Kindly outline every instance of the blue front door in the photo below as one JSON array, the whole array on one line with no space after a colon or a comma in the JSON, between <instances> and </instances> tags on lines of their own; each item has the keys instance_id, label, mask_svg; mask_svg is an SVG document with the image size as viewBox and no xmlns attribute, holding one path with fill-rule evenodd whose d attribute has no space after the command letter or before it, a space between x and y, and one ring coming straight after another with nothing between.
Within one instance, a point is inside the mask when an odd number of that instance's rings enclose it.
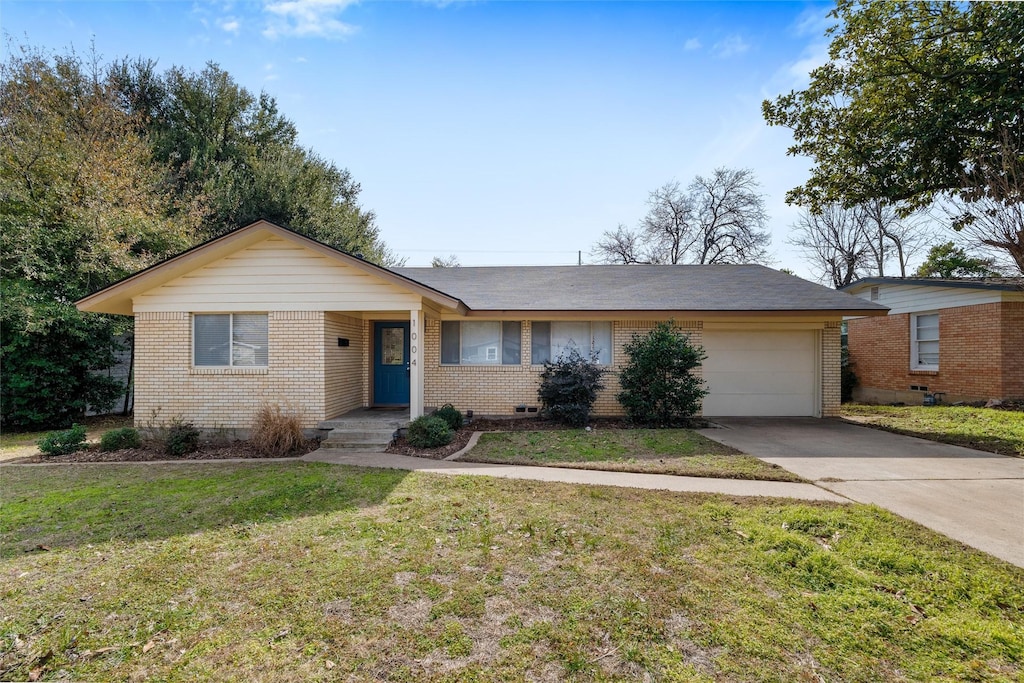
<instances>
[{"instance_id":1,"label":"blue front door","mask_svg":"<svg viewBox=\"0 0 1024 683\"><path fill-rule=\"evenodd\" d=\"M409 371L410 349L410 324L406 322L375 322L374 327L374 393L373 400L375 405L408 405L410 401L410 378Z\"/></svg>"}]
</instances>

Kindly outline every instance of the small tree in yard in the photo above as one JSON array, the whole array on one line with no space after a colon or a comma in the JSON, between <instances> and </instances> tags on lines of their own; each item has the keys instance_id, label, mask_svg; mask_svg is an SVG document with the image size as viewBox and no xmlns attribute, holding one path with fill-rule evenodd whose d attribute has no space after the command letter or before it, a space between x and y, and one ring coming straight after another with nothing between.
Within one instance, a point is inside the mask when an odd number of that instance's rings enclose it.
<instances>
[{"instance_id":1,"label":"small tree in yard","mask_svg":"<svg viewBox=\"0 0 1024 683\"><path fill-rule=\"evenodd\" d=\"M545 362L538 394L542 407L543 415L561 423L576 427L583 426L588 422L591 410L599 391L605 387L601 379L608 370L597 364L596 353L589 358L584 358L577 349L572 348L554 361Z\"/></svg>"},{"instance_id":2,"label":"small tree in yard","mask_svg":"<svg viewBox=\"0 0 1024 683\"><path fill-rule=\"evenodd\" d=\"M616 396L632 423L663 426L678 424L693 416L699 410L703 397L708 393L703 387L703 381L692 373L706 356L702 347L691 345L687 336L679 332L671 321L659 323L647 336L634 335L632 341L624 347L629 361L620 373L621 392Z\"/></svg>"}]
</instances>

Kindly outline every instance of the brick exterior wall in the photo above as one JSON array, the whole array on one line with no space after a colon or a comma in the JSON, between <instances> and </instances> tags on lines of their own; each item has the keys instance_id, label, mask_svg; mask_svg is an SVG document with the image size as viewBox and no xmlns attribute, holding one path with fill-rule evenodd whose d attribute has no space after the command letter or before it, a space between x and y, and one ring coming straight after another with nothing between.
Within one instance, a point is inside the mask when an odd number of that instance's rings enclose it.
<instances>
[{"instance_id":1,"label":"brick exterior wall","mask_svg":"<svg viewBox=\"0 0 1024 683\"><path fill-rule=\"evenodd\" d=\"M367 361L369 356L367 337L364 333L363 320L329 311L325 316L324 346L325 364L325 418L332 418L367 404L364 398L364 390L368 373ZM348 339L349 344L346 348L338 346L338 338Z\"/></svg>"},{"instance_id":2,"label":"brick exterior wall","mask_svg":"<svg viewBox=\"0 0 1024 683\"><path fill-rule=\"evenodd\" d=\"M514 408L520 404L539 407L537 392L543 367L530 364L532 321L522 321L522 354L520 365L470 366L449 366L440 364L440 320L428 318L425 333L424 406L431 408L451 403L461 411L472 410L479 415L516 416ZM620 389L617 378L619 369L626 359L623 349L635 333L644 334L657 324L651 321L613 321L613 338L612 365L604 380L606 387L599 395L594 407L594 414L600 416L621 416L624 412L614 397ZM695 344L701 344L701 321L684 321L677 324Z\"/></svg>"},{"instance_id":3,"label":"brick exterior wall","mask_svg":"<svg viewBox=\"0 0 1024 683\"><path fill-rule=\"evenodd\" d=\"M835 417L839 415L841 402L841 336L840 321L826 322L824 329L821 332L821 385L822 417Z\"/></svg>"},{"instance_id":4,"label":"brick exterior wall","mask_svg":"<svg viewBox=\"0 0 1024 683\"><path fill-rule=\"evenodd\" d=\"M269 359L266 368L196 368L192 366L191 315L186 312L140 312L135 316L136 343L135 422L140 427L181 418L207 430L222 429L242 433L250 428L255 412L265 401L302 414L304 428L311 429L320 421L370 403L370 370L372 359L372 322L334 312L268 312ZM522 321L522 362L515 366L441 366L440 361L440 320L427 318L424 334L424 406L429 408L451 403L461 410L473 410L480 415L515 416L516 405L539 406L537 391L542 366L530 365L531 321ZM646 320L614 320L612 364L594 408L596 416L618 416L624 414L615 397L619 390L618 373L626 359L624 348L635 334L647 334L657 322ZM822 383L822 415L829 416L839 413L839 323L829 323L821 333ZM703 343L702 321L684 321L676 323L697 346ZM1024 363L1015 349L1000 347L1000 352L1019 366ZM1006 319L1011 328L1016 320L1019 338L1024 305L1018 305L1014 319ZM349 347L337 347L337 337L349 338Z\"/></svg>"},{"instance_id":5,"label":"brick exterior wall","mask_svg":"<svg viewBox=\"0 0 1024 683\"><path fill-rule=\"evenodd\" d=\"M135 422L138 427L168 422L177 417L208 430L248 431L258 407L266 401L301 414L304 428L312 428L325 417L324 312L272 311L268 315L269 358L266 368L193 368L191 341L191 315L186 312L139 312L135 320L136 346Z\"/></svg>"},{"instance_id":6,"label":"brick exterior wall","mask_svg":"<svg viewBox=\"0 0 1024 683\"><path fill-rule=\"evenodd\" d=\"M848 320L848 341L853 369L859 379L853 398L864 401L921 403L924 390L910 390L911 386L926 386L928 392L945 392L945 402L1024 398L1024 302L1004 302L943 309L939 310L939 371L910 371L910 335L911 313L883 317Z\"/></svg>"}]
</instances>

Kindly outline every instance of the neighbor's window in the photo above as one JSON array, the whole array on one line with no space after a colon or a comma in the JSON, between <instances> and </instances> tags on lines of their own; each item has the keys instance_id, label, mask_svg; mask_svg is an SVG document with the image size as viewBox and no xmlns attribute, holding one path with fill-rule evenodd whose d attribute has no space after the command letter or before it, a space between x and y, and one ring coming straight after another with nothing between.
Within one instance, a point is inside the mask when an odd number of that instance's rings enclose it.
<instances>
[{"instance_id":1,"label":"neighbor's window","mask_svg":"<svg viewBox=\"0 0 1024 683\"><path fill-rule=\"evenodd\" d=\"M937 370L939 366L939 313L930 313L928 314L917 314L911 316L911 369L924 370Z\"/></svg>"},{"instance_id":2,"label":"neighbor's window","mask_svg":"<svg viewBox=\"0 0 1024 683\"><path fill-rule=\"evenodd\" d=\"M441 364L450 365L519 365L521 361L521 323L517 321L469 322L443 321L441 333Z\"/></svg>"},{"instance_id":3,"label":"neighbor's window","mask_svg":"<svg viewBox=\"0 0 1024 683\"><path fill-rule=\"evenodd\" d=\"M532 327L532 339L531 360L532 364L538 365L558 358L574 347L585 357L589 357L592 352L596 353L598 365L610 365L612 361L612 322L563 322L533 322Z\"/></svg>"},{"instance_id":4,"label":"neighbor's window","mask_svg":"<svg viewBox=\"0 0 1024 683\"><path fill-rule=\"evenodd\" d=\"M193 314L193 322L194 366L214 366L247 367L268 365L268 314Z\"/></svg>"}]
</instances>

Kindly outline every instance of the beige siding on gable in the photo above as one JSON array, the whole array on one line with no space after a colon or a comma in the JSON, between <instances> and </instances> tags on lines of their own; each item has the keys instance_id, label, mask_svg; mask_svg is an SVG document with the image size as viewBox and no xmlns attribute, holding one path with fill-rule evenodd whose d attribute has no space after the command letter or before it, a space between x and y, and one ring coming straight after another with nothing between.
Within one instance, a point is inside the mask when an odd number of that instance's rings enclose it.
<instances>
[{"instance_id":1,"label":"beige siding on gable","mask_svg":"<svg viewBox=\"0 0 1024 683\"><path fill-rule=\"evenodd\" d=\"M344 265L313 250L275 236L251 246L136 297L134 301L134 312L178 311L203 312L276 310L280 311L367 310L418 310L422 305L420 296L372 275Z\"/></svg>"}]
</instances>

